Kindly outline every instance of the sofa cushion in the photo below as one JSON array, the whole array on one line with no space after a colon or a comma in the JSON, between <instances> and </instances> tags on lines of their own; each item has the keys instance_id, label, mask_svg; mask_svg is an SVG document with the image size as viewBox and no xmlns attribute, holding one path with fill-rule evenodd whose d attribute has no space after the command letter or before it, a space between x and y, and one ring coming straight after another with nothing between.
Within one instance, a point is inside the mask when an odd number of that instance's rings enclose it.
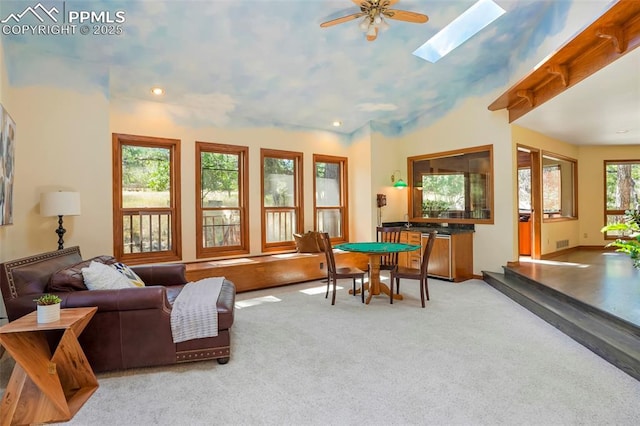
<instances>
[{"instance_id":1,"label":"sofa cushion","mask_svg":"<svg viewBox=\"0 0 640 426\"><path fill-rule=\"evenodd\" d=\"M88 267L92 261L94 261L108 265L116 263L116 259L112 256L102 255L75 264L62 269L52 274L49 280L47 292L63 292L87 290L82 273L82 268Z\"/></svg>"},{"instance_id":2,"label":"sofa cushion","mask_svg":"<svg viewBox=\"0 0 640 426\"><path fill-rule=\"evenodd\" d=\"M126 277L134 286L139 287L144 287L145 285L144 281L128 266L125 264L120 262L116 262L110 266L115 269Z\"/></svg>"},{"instance_id":3,"label":"sofa cushion","mask_svg":"<svg viewBox=\"0 0 640 426\"><path fill-rule=\"evenodd\" d=\"M318 253L324 251L323 246L321 239L320 232L310 231L304 234L293 234L297 249L298 253Z\"/></svg>"},{"instance_id":4,"label":"sofa cushion","mask_svg":"<svg viewBox=\"0 0 640 426\"><path fill-rule=\"evenodd\" d=\"M124 275L111 266L94 261L92 261L88 267L82 268L82 273L86 287L90 290L107 290L127 288L137 287Z\"/></svg>"}]
</instances>

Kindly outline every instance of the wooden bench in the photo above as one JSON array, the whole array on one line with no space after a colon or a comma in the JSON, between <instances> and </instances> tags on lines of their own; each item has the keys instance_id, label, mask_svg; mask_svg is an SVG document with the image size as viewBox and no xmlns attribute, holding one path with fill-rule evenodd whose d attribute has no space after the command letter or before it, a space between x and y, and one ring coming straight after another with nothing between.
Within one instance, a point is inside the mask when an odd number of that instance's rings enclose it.
<instances>
[{"instance_id":1,"label":"wooden bench","mask_svg":"<svg viewBox=\"0 0 640 426\"><path fill-rule=\"evenodd\" d=\"M186 263L186 277L188 281L195 281L209 277L222 276L233 282L236 286L236 292L255 290L326 278L327 274L325 253L287 253L281 254L250 256L239 258ZM334 250L337 266L352 266L366 270L368 262L368 256L364 254Z\"/></svg>"}]
</instances>

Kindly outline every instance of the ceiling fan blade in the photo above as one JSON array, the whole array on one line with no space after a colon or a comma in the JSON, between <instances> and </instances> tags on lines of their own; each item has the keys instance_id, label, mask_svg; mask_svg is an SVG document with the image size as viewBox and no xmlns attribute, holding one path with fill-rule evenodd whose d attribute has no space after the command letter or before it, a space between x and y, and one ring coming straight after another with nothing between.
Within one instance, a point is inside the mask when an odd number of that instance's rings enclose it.
<instances>
[{"instance_id":1,"label":"ceiling fan blade","mask_svg":"<svg viewBox=\"0 0 640 426\"><path fill-rule=\"evenodd\" d=\"M389 9L384 12L385 16L391 19L405 21L415 23L426 23L429 19L427 15L422 14L408 11L400 10Z\"/></svg>"},{"instance_id":2,"label":"ceiling fan blade","mask_svg":"<svg viewBox=\"0 0 640 426\"><path fill-rule=\"evenodd\" d=\"M386 3L386 8L395 4L400 0L379 0L379 2L382 6L383 5ZM372 1L370 0L352 0L356 5L361 6L364 2L372 3Z\"/></svg>"},{"instance_id":3,"label":"ceiling fan blade","mask_svg":"<svg viewBox=\"0 0 640 426\"><path fill-rule=\"evenodd\" d=\"M374 34L369 35L369 34L366 35L366 39L369 41L373 41L376 40L378 33L378 28L374 28Z\"/></svg>"},{"instance_id":4,"label":"ceiling fan blade","mask_svg":"<svg viewBox=\"0 0 640 426\"><path fill-rule=\"evenodd\" d=\"M320 24L321 27L328 27L342 23L354 20L362 16L364 16L364 12L359 12L357 13L345 16L332 20Z\"/></svg>"}]
</instances>

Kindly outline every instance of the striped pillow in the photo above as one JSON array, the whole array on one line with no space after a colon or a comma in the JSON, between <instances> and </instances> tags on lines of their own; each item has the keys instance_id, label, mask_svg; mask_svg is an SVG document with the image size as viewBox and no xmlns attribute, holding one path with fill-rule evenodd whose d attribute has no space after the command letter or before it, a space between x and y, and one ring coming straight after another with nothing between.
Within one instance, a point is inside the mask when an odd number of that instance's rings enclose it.
<instances>
[{"instance_id":1,"label":"striped pillow","mask_svg":"<svg viewBox=\"0 0 640 426\"><path fill-rule=\"evenodd\" d=\"M123 274L134 286L140 287L144 287L146 285L143 281L130 267L125 264L120 262L116 262L109 266L115 269L119 272Z\"/></svg>"}]
</instances>

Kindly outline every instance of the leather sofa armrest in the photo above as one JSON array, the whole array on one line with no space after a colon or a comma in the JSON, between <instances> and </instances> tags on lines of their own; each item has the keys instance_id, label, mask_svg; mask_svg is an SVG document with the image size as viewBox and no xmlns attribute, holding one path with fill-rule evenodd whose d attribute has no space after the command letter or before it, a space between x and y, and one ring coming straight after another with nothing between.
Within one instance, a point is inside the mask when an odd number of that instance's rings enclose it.
<instances>
[{"instance_id":1,"label":"leather sofa armrest","mask_svg":"<svg viewBox=\"0 0 640 426\"><path fill-rule=\"evenodd\" d=\"M121 311L155 309L162 309L170 313L171 308L167 300L166 289L162 286L150 286L152 287L129 288L113 290L78 291L59 294L63 299L61 307L66 308L96 306L99 311Z\"/></svg>"},{"instance_id":2,"label":"leather sofa armrest","mask_svg":"<svg viewBox=\"0 0 640 426\"><path fill-rule=\"evenodd\" d=\"M187 283L185 272L186 266L182 264L175 263L173 264L144 265L131 266L131 268L142 280L146 286L165 286L182 285Z\"/></svg>"},{"instance_id":3,"label":"leather sofa armrest","mask_svg":"<svg viewBox=\"0 0 640 426\"><path fill-rule=\"evenodd\" d=\"M36 310L36 302L33 300L37 298L42 294L27 294L29 295L18 296L20 297L5 300L5 306L8 317L11 322L31 312Z\"/></svg>"}]
</instances>

